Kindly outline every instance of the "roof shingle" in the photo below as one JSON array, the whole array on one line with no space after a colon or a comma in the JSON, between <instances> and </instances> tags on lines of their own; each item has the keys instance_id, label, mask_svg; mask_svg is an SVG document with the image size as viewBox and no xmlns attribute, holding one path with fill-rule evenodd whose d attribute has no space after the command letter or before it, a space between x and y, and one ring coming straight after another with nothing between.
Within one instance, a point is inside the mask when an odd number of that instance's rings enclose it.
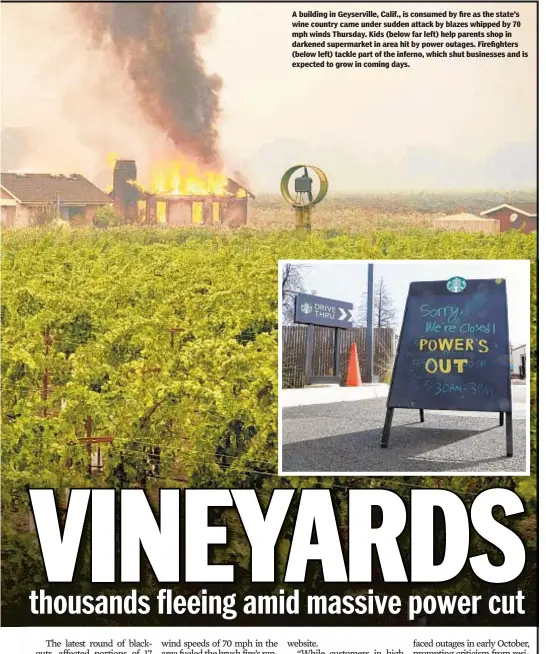
<instances>
[{"instance_id":1,"label":"roof shingle","mask_svg":"<svg viewBox=\"0 0 546 654\"><path fill-rule=\"evenodd\" d=\"M23 203L56 203L58 197L60 204L92 204L103 205L112 203L112 198L102 191L83 176L75 174L70 176L32 173L21 174L15 173L1 173L1 186Z\"/></svg>"},{"instance_id":2,"label":"roof shingle","mask_svg":"<svg viewBox=\"0 0 546 654\"><path fill-rule=\"evenodd\" d=\"M529 214L530 215L536 216L537 214L537 203L517 203L516 205L512 205L519 209Z\"/></svg>"}]
</instances>

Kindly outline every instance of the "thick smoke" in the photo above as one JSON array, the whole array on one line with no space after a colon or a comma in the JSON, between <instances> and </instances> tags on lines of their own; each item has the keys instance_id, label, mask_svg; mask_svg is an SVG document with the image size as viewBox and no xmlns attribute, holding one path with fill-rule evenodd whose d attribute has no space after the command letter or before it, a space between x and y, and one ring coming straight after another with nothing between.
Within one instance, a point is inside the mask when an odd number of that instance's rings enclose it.
<instances>
[{"instance_id":1,"label":"thick smoke","mask_svg":"<svg viewBox=\"0 0 546 654\"><path fill-rule=\"evenodd\" d=\"M217 135L216 124L219 113L220 78L205 71L204 63L197 50L197 38L211 29L211 6L200 3L139 3L125 2L111 3L95 2L72 5L74 10L100 46L110 41L134 83L141 110L149 121L167 134L181 155L210 166L218 166Z\"/></svg>"}]
</instances>

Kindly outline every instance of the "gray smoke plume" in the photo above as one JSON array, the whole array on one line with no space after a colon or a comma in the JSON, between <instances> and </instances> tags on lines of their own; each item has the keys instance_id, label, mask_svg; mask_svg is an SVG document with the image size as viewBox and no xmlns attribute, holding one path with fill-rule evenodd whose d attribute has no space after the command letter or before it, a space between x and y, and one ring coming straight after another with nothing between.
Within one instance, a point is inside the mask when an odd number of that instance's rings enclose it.
<instances>
[{"instance_id":1,"label":"gray smoke plume","mask_svg":"<svg viewBox=\"0 0 546 654\"><path fill-rule=\"evenodd\" d=\"M204 63L197 50L197 38L210 30L212 23L211 6L203 3L180 3L176 2L148 3L119 2L115 3L94 2L71 5L99 45L111 39L117 55L125 66L135 85L141 108L149 121L168 134L180 154L208 165L218 165L217 137L216 122L219 115L219 93L222 83L218 76L206 74Z\"/></svg>"}]
</instances>

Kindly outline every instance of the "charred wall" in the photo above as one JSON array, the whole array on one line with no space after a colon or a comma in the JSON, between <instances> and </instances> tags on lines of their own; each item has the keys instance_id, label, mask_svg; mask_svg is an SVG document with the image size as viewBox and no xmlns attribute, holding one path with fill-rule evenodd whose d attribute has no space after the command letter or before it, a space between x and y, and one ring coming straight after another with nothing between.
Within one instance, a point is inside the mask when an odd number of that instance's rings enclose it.
<instances>
[{"instance_id":1,"label":"charred wall","mask_svg":"<svg viewBox=\"0 0 546 654\"><path fill-rule=\"evenodd\" d=\"M183 196L175 197L157 196L148 198L148 207L155 205L156 209L149 208L146 212L150 223L159 222L153 219L153 215L157 215L157 203L166 202L166 224L172 226L181 226L193 224L208 225L222 224L231 227L238 227L247 223L248 198L240 198L210 195L212 196Z\"/></svg>"},{"instance_id":2,"label":"charred wall","mask_svg":"<svg viewBox=\"0 0 546 654\"><path fill-rule=\"evenodd\" d=\"M135 160L117 160L114 168L113 179L113 190L112 195L114 199L115 208L124 216L125 222L130 223L135 222L138 217L138 206L139 192L135 184L137 177L137 170Z\"/></svg>"}]
</instances>

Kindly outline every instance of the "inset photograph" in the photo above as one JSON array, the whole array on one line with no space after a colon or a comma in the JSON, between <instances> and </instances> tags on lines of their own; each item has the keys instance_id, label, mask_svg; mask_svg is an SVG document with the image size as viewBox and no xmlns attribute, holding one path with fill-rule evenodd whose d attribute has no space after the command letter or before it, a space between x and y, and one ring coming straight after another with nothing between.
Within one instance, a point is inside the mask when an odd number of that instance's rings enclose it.
<instances>
[{"instance_id":1,"label":"inset photograph","mask_svg":"<svg viewBox=\"0 0 546 654\"><path fill-rule=\"evenodd\" d=\"M530 330L530 262L525 260L335 261L279 261L279 466L280 475L344 476L392 475L529 475L530 403L528 386Z\"/></svg>"}]
</instances>

